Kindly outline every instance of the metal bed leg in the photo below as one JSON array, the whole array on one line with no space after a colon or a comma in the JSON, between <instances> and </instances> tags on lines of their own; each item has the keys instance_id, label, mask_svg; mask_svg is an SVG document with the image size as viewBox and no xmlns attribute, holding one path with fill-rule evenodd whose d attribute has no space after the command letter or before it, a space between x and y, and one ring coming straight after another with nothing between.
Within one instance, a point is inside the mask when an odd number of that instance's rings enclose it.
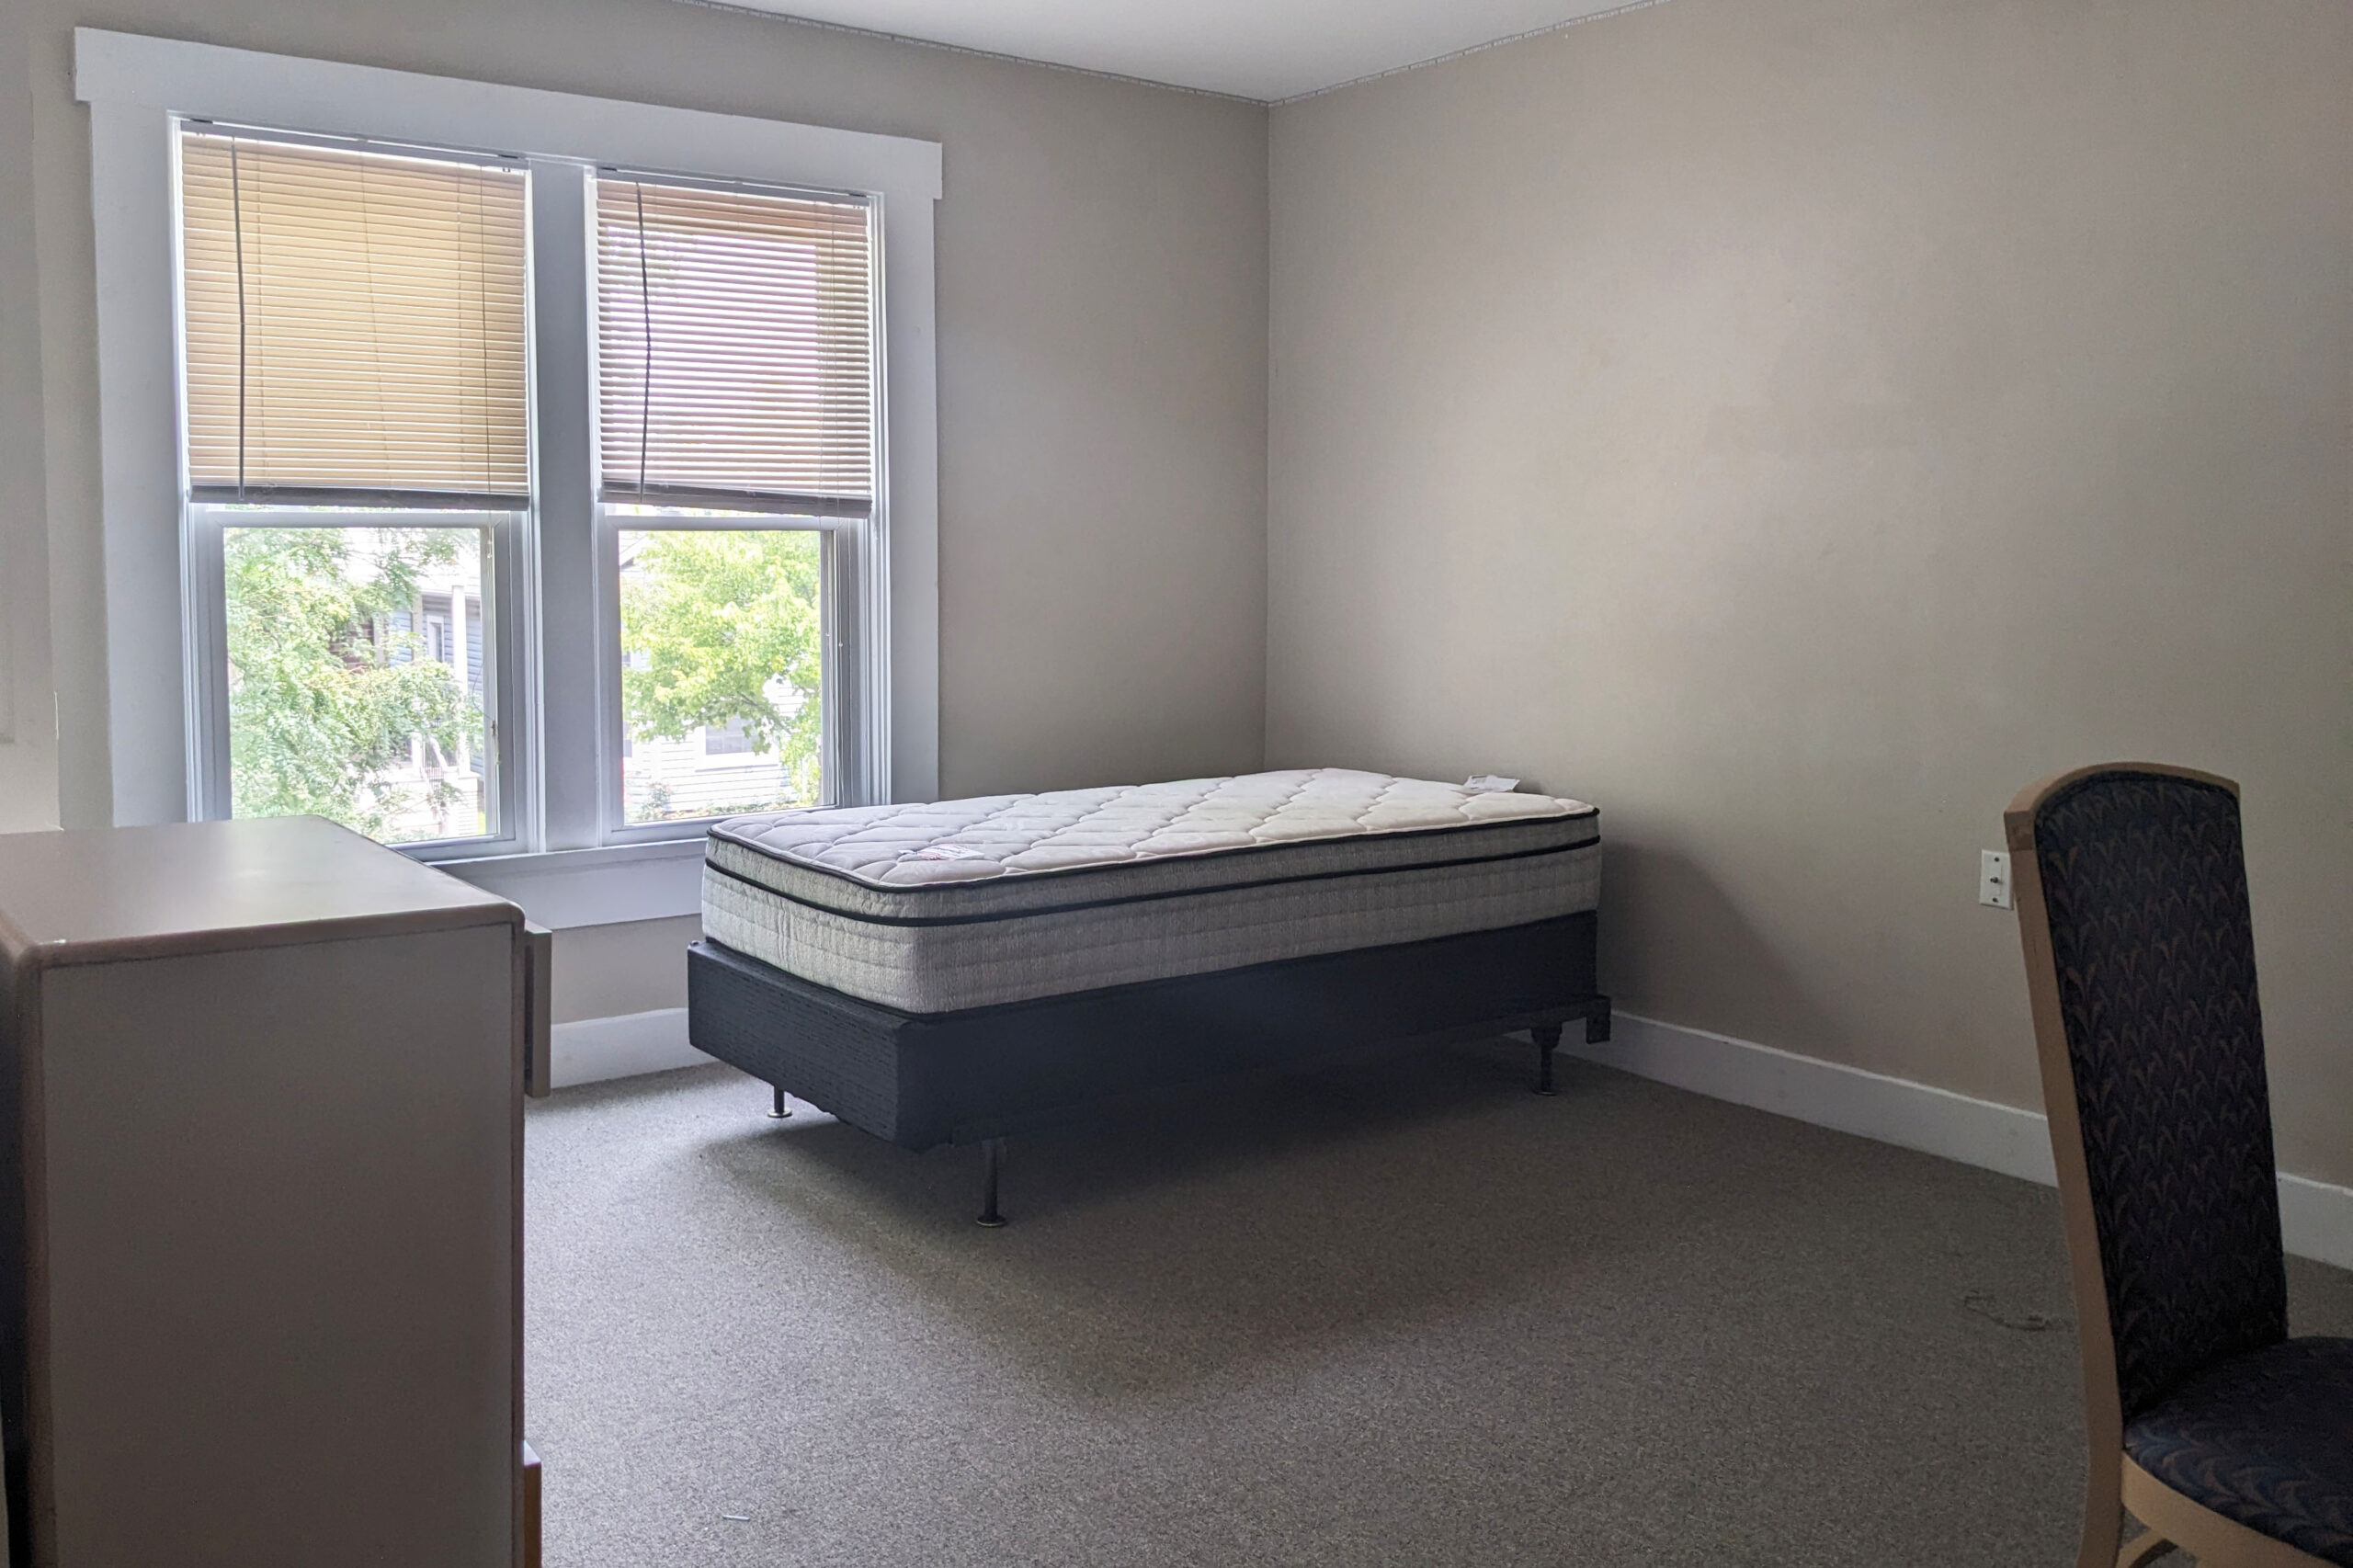
<instances>
[{"instance_id":1,"label":"metal bed leg","mask_svg":"<svg viewBox=\"0 0 2353 1568\"><path fill-rule=\"evenodd\" d=\"M1535 1093L1541 1096L1553 1096L1558 1093L1554 1085L1554 1053L1563 1035L1563 1026L1556 1023L1535 1026L1530 1029L1531 1037L1539 1051L1539 1074Z\"/></svg>"},{"instance_id":2,"label":"metal bed leg","mask_svg":"<svg viewBox=\"0 0 2353 1568\"><path fill-rule=\"evenodd\" d=\"M791 1113L787 1102L785 1091L779 1086L773 1086L773 1107L767 1114L770 1119L789 1119Z\"/></svg>"},{"instance_id":3,"label":"metal bed leg","mask_svg":"<svg viewBox=\"0 0 2353 1568\"><path fill-rule=\"evenodd\" d=\"M984 1162L983 1208L976 1223L988 1228L1001 1227L1006 1222L999 1210L998 1201L1000 1172L1004 1138L997 1137L983 1140Z\"/></svg>"},{"instance_id":4,"label":"metal bed leg","mask_svg":"<svg viewBox=\"0 0 2353 1568\"><path fill-rule=\"evenodd\" d=\"M1611 1003L1608 996L1597 997L1592 1010L1586 1015L1586 1037L1587 1043L1602 1043L1611 1040Z\"/></svg>"}]
</instances>

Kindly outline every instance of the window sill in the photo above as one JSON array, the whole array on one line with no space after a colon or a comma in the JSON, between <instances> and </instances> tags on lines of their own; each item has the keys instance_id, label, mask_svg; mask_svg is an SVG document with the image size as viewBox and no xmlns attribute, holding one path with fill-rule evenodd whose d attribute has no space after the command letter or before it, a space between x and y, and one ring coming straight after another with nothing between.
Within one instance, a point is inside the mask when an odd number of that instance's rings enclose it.
<instances>
[{"instance_id":1,"label":"window sill","mask_svg":"<svg viewBox=\"0 0 2353 1568\"><path fill-rule=\"evenodd\" d=\"M699 832L689 838L585 849L437 861L436 868L517 904L535 922L552 930L699 915L705 837Z\"/></svg>"}]
</instances>

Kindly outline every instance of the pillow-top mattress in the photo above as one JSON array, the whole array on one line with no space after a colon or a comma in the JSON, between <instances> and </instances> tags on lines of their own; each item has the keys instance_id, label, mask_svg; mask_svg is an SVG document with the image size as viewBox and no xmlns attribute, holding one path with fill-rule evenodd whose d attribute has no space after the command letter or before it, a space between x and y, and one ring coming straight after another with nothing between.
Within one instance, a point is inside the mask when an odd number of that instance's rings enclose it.
<instances>
[{"instance_id":1,"label":"pillow-top mattress","mask_svg":"<svg viewBox=\"0 0 2353 1568\"><path fill-rule=\"evenodd\" d=\"M728 818L710 832L703 894L703 931L712 940L824 986L907 1013L938 1013L1326 953L1516 926L1596 908L1599 879L1598 811L1579 801L1339 769L1318 769L926 803L809 810Z\"/></svg>"}]
</instances>

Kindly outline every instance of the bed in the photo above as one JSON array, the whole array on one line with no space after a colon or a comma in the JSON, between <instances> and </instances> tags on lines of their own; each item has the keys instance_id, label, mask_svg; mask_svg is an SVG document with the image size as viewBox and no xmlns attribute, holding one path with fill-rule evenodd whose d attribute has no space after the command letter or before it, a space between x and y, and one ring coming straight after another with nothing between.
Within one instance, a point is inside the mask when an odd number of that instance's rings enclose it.
<instances>
[{"instance_id":1,"label":"bed","mask_svg":"<svg viewBox=\"0 0 2353 1568\"><path fill-rule=\"evenodd\" d=\"M974 1142L984 1147L983 1223L998 1223L997 1171L1004 1139L1017 1132L1176 1085L1281 1066L1372 1043L1530 1032L1543 1093L1563 1026L1581 1019L1590 1040L1608 1038L1608 1000L1596 989L1595 943L1600 848L1597 809L1563 798L1329 768L938 802L815 810L729 818L708 837L701 940L689 952L689 1031L695 1046L772 1085L779 1115L789 1094L907 1150Z\"/></svg>"}]
</instances>

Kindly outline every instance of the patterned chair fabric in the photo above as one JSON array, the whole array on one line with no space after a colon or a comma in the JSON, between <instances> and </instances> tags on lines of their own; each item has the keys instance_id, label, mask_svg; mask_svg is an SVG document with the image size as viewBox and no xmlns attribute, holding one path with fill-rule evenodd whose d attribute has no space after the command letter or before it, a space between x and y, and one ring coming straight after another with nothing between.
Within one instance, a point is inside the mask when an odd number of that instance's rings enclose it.
<instances>
[{"instance_id":1,"label":"patterned chair fabric","mask_svg":"<svg viewBox=\"0 0 2353 1568\"><path fill-rule=\"evenodd\" d=\"M2125 1452L2158 1480L2210 1509L2329 1562L2353 1568L2353 1338L2305 1338L2290 1340L2228 1358L2190 1377L2125 1427Z\"/></svg>"},{"instance_id":2,"label":"patterned chair fabric","mask_svg":"<svg viewBox=\"0 0 2353 1568\"><path fill-rule=\"evenodd\" d=\"M2286 1287L2249 907L2236 799L2227 789L2173 776L2114 769L2089 776L2045 801L2035 821L2036 857L2043 884L2114 1339L2123 1414L2129 1425L2201 1369L2286 1338Z\"/></svg>"}]
</instances>

